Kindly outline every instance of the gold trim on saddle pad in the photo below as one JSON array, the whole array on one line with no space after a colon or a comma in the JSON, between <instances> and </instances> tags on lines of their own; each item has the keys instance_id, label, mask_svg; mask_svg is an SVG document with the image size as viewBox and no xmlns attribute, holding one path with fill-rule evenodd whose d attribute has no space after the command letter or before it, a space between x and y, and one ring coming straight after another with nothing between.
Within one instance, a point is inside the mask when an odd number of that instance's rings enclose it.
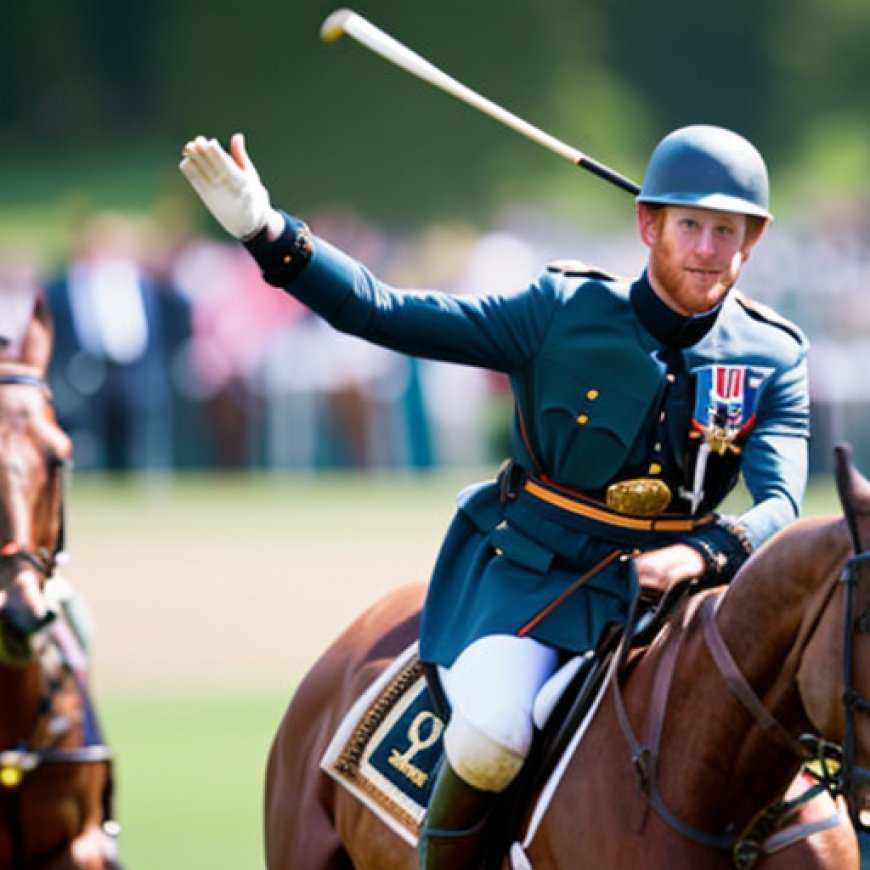
<instances>
[{"instance_id":1,"label":"gold trim on saddle pad","mask_svg":"<svg viewBox=\"0 0 870 870\"><path fill-rule=\"evenodd\" d=\"M665 531L678 532L689 531L712 522L714 516L708 515L699 518L658 516L650 518L627 516L619 513L605 505L565 493L559 492L531 479L527 479L524 484L524 488L527 493L545 502L575 514L606 524L622 528L645 531Z\"/></svg>"}]
</instances>

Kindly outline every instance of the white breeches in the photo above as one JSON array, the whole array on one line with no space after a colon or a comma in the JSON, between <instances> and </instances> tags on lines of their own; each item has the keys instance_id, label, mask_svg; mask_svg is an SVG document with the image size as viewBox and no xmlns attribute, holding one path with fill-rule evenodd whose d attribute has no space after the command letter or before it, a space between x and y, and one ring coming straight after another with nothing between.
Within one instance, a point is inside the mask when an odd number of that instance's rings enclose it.
<instances>
[{"instance_id":1,"label":"white breeches","mask_svg":"<svg viewBox=\"0 0 870 870\"><path fill-rule=\"evenodd\" d=\"M464 650L449 669L440 669L441 680L452 707L451 720L444 733L445 754L455 772L469 784L481 790L497 792L506 788L516 775L529 752L533 735L532 710L537 693L559 664L557 651L533 639L504 635L493 635L479 639Z\"/></svg>"}]
</instances>

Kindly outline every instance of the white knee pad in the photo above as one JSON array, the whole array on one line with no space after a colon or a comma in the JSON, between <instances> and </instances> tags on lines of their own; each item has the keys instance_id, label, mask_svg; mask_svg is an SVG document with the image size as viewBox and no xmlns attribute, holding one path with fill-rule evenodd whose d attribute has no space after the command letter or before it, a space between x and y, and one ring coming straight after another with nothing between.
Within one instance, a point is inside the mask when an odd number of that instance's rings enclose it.
<instances>
[{"instance_id":1,"label":"white knee pad","mask_svg":"<svg viewBox=\"0 0 870 870\"><path fill-rule=\"evenodd\" d=\"M444 687L452 706L452 717L444 736L446 756L456 772L470 784L482 790L502 791L516 775L529 751L533 737L532 708L537 691L554 670L558 660L556 652L532 639L501 635L483 637L463 651L452 667L441 675Z\"/></svg>"},{"instance_id":2,"label":"white knee pad","mask_svg":"<svg viewBox=\"0 0 870 870\"><path fill-rule=\"evenodd\" d=\"M444 733L444 750L447 758L457 775L474 787L483 791L499 792L505 789L518 773L526 755L488 736L460 713L454 710L449 724Z\"/></svg>"}]
</instances>

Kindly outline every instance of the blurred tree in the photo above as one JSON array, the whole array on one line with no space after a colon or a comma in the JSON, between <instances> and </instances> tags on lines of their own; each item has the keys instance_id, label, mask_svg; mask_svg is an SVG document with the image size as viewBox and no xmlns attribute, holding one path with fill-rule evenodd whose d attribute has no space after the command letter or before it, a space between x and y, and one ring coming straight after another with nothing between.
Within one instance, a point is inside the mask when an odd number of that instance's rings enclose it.
<instances>
[{"instance_id":1,"label":"blurred tree","mask_svg":"<svg viewBox=\"0 0 870 870\"><path fill-rule=\"evenodd\" d=\"M0 197L17 189L62 194L67 183L105 197L159 195L175 167L181 142L200 131L224 138L242 128L278 200L304 211L349 203L385 222L415 222L454 213L483 221L506 199L519 198L580 211L625 209L625 195L587 177L502 126L387 64L348 40L327 46L319 40L319 25L336 4L322 0L251 0L242 6L229 0L143 0L133 5L106 0L46 0L37 4L10 4L0 35L0 138L8 157L0 172ZM754 139L769 159L777 184L775 205L789 200L788 191L839 192L864 192L870 154L866 86L870 76L870 5L864 0L733 0L729 3L566 0L444 0L437 4L360 0L355 8L470 87L637 179L652 146L664 132L682 123L704 121L732 126Z\"/></svg>"}]
</instances>

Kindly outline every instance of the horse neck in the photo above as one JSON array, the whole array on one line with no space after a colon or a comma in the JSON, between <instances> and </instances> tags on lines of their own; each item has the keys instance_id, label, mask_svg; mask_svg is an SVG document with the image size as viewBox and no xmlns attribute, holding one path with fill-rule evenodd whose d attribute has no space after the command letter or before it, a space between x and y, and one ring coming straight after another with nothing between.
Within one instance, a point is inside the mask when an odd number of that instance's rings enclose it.
<instances>
[{"instance_id":1,"label":"horse neck","mask_svg":"<svg viewBox=\"0 0 870 870\"><path fill-rule=\"evenodd\" d=\"M21 743L29 741L40 716L44 698L43 680L39 662L35 660L23 666L0 665L0 707L4 711L0 721L0 751L14 747Z\"/></svg>"},{"instance_id":2,"label":"horse neck","mask_svg":"<svg viewBox=\"0 0 870 870\"><path fill-rule=\"evenodd\" d=\"M0 720L0 751L22 744L33 750L69 748L80 746L85 737L86 717L86 704L80 679L53 630L39 647L34 658L22 667L0 665L0 707L4 712Z\"/></svg>"},{"instance_id":3,"label":"horse neck","mask_svg":"<svg viewBox=\"0 0 870 870\"><path fill-rule=\"evenodd\" d=\"M661 791L676 795L674 803L701 824L720 822L723 810L737 823L744 822L783 792L798 766L798 759L764 732L729 688L709 653L701 619L695 616L684 629L683 646L670 692L661 751ZM753 557L719 602L714 618L738 669L764 706L794 737L809 727L794 678L803 647L813 632L811 624L829 603L839 567L850 550L844 524L832 521L802 521L799 526ZM641 670L655 672L662 651L654 651Z\"/></svg>"},{"instance_id":4,"label":"horse neck","mask_svg":"<svg viewBox=\"0 0 870 870\"><path fill-rule=\"evenodd\" d=\"M782 694L794 688L794 676L804 650L818 623L833 600L841 567L850 552L850 544L845 524L841 519L813 518L799 521L784 531L750 560L724 595L717 614L718 624L723 638L743 674L769 708L776 705Z\"/></svg>"}]
</instances>

